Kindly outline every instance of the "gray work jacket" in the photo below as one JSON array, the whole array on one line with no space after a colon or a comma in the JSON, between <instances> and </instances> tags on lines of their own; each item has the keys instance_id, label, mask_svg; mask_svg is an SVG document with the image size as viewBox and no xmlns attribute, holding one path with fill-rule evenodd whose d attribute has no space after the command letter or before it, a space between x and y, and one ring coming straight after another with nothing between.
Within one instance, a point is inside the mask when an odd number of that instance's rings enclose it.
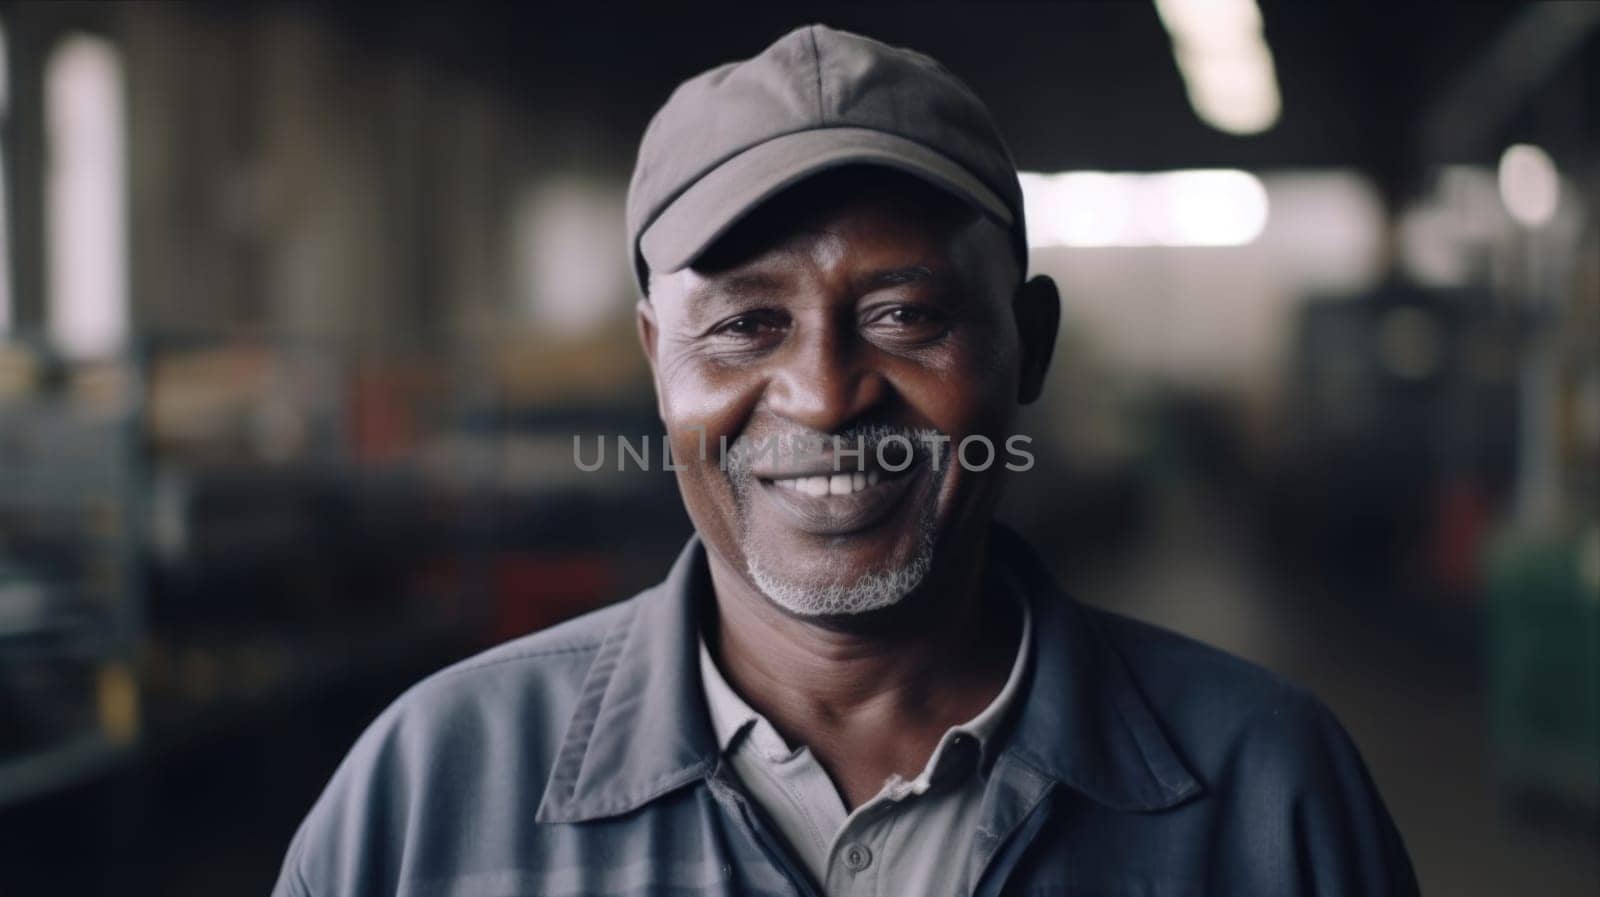
<instances>
[{"instance_id":1,"label":"gray work jacket","mask_svg":"<svg viewBox=\"0 0 1600 897\"><path fill-rule=\"evenodd\" d=\"M359 738L290 844L275 893L287 897L394 894L433 897L608 895L815 895L816 889L719 757L696 665L698 619L711 593L703 547L692 537L664 582L621 603L492 649L431 676L400 697ZM1060 592L1031 549L1008 529L994 528L989 562L1008 565L1032 601L1034 662L986 785L978 828L959 850L972 894L1356 896L1415 895L1417 887L1404 847L1352 742L1327 709L1307 693L1256 667L1181 636L1078 604Z\"/></svg>"}]
</instances>

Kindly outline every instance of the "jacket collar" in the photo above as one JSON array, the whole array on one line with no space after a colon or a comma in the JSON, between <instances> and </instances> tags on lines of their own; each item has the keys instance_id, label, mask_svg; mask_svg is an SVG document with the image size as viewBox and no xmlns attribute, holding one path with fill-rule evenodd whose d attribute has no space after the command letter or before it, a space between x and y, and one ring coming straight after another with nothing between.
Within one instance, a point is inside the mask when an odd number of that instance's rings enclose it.
<instances>
[{"instance_id":1,"label":"jacket collar","mask_svg":"<svg viewBox=\"0 0 1600 897\"><path fill-rule=\"evenodd\" d=\"M716 749L698 673L698 611L712 595L703 544L692 535L663 582L634 598L630 612L621 615L605 636L588 671L535 818L540 822L576 822L624 814L706 775L715 767Z\"/></svg>"},{"instance_id":2,"label":"jacket collar","mask_svg":"<svg viewBox=\"0 0 1600 897\"><path fill-rule=\"evenodd\" d=\"M606 634L586 675L535 819L540 822L578 822L624 814L710 774L716 765L717 749L700 680L697 654L699 613L712 596L703 544L692 535L665 581L639 596ZM1011 531L995 526L988 557L1009 566L1033 604L1033 666L1004 754L1114 810L1147 811L1173 806L1198 793L1200 787L1172 749L1122 661L1099 631L1094 618L1059 590L1031 548Z\"/></svg>"},{"instance_id":3,"label":"jacket collar","mask_svg":"<svg viewBox=\"0 0 1600 897\"><path fill-rule=\"evenodd\" d=\"M1010 529L997 525L991 531L988 562L1006 564L1033 602L1034 617L1034 675L1005 752L1044 775L1114 810L1139 812L1173 807L1199 793L1201 786L1178 757L1125 664L1099 626L1099 617L1062 592L1033 549Z\"/></svg>"}]
</instances>

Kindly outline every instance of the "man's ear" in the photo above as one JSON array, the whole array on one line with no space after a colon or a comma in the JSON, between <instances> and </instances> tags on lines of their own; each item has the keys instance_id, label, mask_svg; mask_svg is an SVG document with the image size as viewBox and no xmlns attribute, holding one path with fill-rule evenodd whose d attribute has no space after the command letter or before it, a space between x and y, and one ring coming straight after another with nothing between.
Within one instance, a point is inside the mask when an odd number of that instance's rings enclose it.
<instances>
[{"instance_id":1,"label":"man's ear","mask_svg":"<svg viewBox=\"0 0 1600 897\"><path fill-rule=\"evenodd\" d=\"M652 373L652 383L657 399L658 417L664 421L665 417L661 402L661 392L659 380L657 376L657 339L659 331L655 317L654 307L647 298L641 298L636 304L636 328L640 342Z\"/></svg>"},{"instance_id":2,"label":"man's ear","mask_svg":"<svg viewBox=\"0 0 1600 897\"><path fill-rule=\"evenodd\" d=\"M1060 319L1060 300L1058 290L1052 279L1044 275L1038 275L1020 286L1013 303L1013 309L1019 334L1022 366L1017 400L1022 404L1029 404L1040 397L1056 343Z\"/></svg>"}]
</instances>

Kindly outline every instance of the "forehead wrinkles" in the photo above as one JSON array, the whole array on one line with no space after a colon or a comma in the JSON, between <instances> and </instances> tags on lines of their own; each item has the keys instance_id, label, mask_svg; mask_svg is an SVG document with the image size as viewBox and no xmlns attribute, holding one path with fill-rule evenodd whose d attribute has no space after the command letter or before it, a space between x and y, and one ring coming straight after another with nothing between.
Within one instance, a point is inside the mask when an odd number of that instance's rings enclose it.
<instances>
[{"instance_id":1,"label":"forehead wrinkles","mask_svg":"<svg viewBox=\"0 0 1600 897\"><path fill-rule=\"evenodd\" d=\"M793 261L815 268L826 270L839 266L844 260L849 250L849 238L844 227L838 222L811 223L799 228L780 243L779 251Z\"/></svg>"},{"instance_id":2,"label":"forehead wrinkles","mask_svg":"<svg viewBox=\"0 0 1600 897\"><path fill-rule=\"evenodd\" d=\"M803 222L751 262L751 270L765 269L824 282L840 277L842 287L852 284L856 275L866 271L922 266L940 269L958 261L951 239L956 235L947 222L921 217L900 204L850 205Z\"/></svg>"},{"instance_id":3,"label":"forehead wrinkles","mask_svg":"<svg viewBox=\"0 0 1600 897\"><path fill-rule=\"evenodd\" d=\"M808 222L795 228L736 267L707 276L706 280L713 283L722 275L734 279L741 275L763 274L772 276L775 281L806 280L817 274L825 276L830 272L843 269L848 261L853 245L845 222ZM789 286L798 285L790 281Z\"/></svg>"},{"instance_id":4,"label":"forehead wrinkles","mask_svg":"<svg viewBox=\"0 0 1600 897\"><path fill-rule=\"evenodd\" d=\"M652 295L665 292L655 287L673 282L672 294L687 300L700 292L715 293L719 278L736 285L740 278L807 276L850 275L852 267L891 267L944 262L955 268L957 276L972 287L989 284L1002 266L990 255L1010 256L1008 236L980 214L897 196L882 196L869 193L817 208L795 208L781 202L762 210L733 232L720 247L714 246L704 260L712 270L697 268L666 274L651 273ZM693 309L678 310L692 316Z\"/></svg>"},{"instance_id":5,"label":"forehead wrinkles","mask_svg":"<svg viewBox=\"0 0 1600 897\"><path fill-rule=\"evenodd\" d=\"M670 273L650 272L650 297L659 310L679 316L693 316L693 309L688 307L696 294L716 294L726 285L765 280L781 280L785 275L811 268L826 268L837 265L847 256L849 240L838 226L808 224L792 230L737 264L711 271L702 271L691 267Z\"/></svg>"}]
</instances>

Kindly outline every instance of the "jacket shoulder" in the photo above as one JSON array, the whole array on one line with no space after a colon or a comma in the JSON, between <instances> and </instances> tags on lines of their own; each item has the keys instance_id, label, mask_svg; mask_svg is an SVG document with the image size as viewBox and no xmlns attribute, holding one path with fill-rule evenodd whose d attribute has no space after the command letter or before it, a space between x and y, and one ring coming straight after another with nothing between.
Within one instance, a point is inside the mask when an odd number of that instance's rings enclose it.
<instances>
[{"instance_id":1,"label":"jacket shoulder","mask_svg":"<svg viewBox=\"0 0 1600 897\"><path fill-rule=\"evenodd\" d=\"M557 737L596 652L611 630L626 624L648 591L540 631L508 641L434 672L405 691L372 725L364 739L393 727L428 726L417 734L425 739L448 737L447 722L460 722L460 713L510 718L538 717L542 727L524 730L527 738Z\"/></svg>"},{"instance_id":2,"label":"jacket shoulder","mask_svg":"<svg viewBox=\"0 0 1600 897\"><path fill-rule=\"evenodd\" d=\"M506 789L509 781L541 793L596 653L609 633L626 626L649 590L626 600L492 648L429 675L394 700L356 740L298 830L285 859L278 893L394 893L404 845L444 841L443 831L461 822L468 807L486 818L513 818L528 795Z\"/></svg>"},{"instance_id":3,"label":"jacket shoulder","mask_svg":"<svg viewBox=\"0 0 1600 897\"><path fill-rule=\"evenodd\" d=\"M537 701L547 710L561 711L576 695L592 658L610 631L630 618L643 594L593 611L546 629L502 643L437 671L408 688L374 724L374 728L387 721L398 724L419 720L434 723L471 707L487 713L524 713L537 710L523 702Z\"/></svg>"},{"instance_id":4,"label":"jacket shoulder","mask_svg":"<svg viewBox=\"0 0 1600 897\"><path fill-rule=\"evenodd\" d=\"M1217 842L1237 845L1221 867L1236 893L1346 893L1415 895L1418 886L1402 839L1352 738L1330 709L1307 689L1262 667L1188 637L1106 611L1093 610L1093 623L1122 661L1204 789L1197 808Z\"/></svg>"},{"instance_id":5,"label":"jacket shoulder","mask_svg":"<svg viewBox=\"0 0 1600 897\"><path fill-rule=\"evenodd\" d=\"M1189 636L1104 609L1083 607L1092 624L1126 664L1154 702L1166 697L1217 705L1206 708L1213 712L1229 706L1244 711L1287 701L1316 700L1307 689L1272 670Z\"/></svg>"},{"instance_id":6,"label":"jacket shoulder","mask_svg":"<svg viewBox=\"0 0 1600 897\"><path fill-rule=\"evenodd\" d=\"M1297 781L1311 786L1327 772L1318 760L1341 765L1360 761L1352 740L1331 710L1307 688L1257 664L1190 637L1105 610L1088 609L1089 620L1124 666L1176 747L1211 791L1231 781L1262 782L1274 769L1286 785ZM1249 776L1237 775L1247 767L1253 771Z\"/></svg>"},{"instance_id":7,"label":"jacket shoulder","mask_svg":"<svg viewBox=\"0 0 1600 897\"><path fill-rule=\"evenodd\" d=\"M564 655L592 653L619 622L632 615L637 604L651 589L623 601L593 610L545 629L502 643L437 671L418 683L412 690L424 693L461 678L471 680L502 675L504 671L496 668L513 665L512 675L521 670L536 671L545 666L560 666Z\"/></svg>"}]
</instances>

